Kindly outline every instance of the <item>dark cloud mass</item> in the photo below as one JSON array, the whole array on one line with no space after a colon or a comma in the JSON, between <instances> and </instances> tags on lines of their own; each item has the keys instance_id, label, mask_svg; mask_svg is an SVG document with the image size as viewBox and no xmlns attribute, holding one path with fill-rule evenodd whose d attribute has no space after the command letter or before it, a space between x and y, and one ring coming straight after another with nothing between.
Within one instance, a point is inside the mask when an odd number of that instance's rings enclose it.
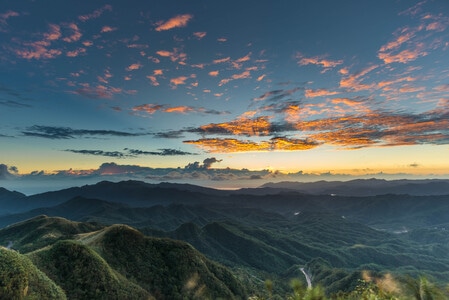
<instances>
[{"instance_id":1,"label":"dark cloud mass","mask_svg":"<svg viewBox=\"0 0 449 300\"><path fill-rule=\"evenodd\" d=\"M79 129L75 129L67 127L43 126L36 125L29 127L21 133L26 136L31 136L52 139L71 139L79 137L90 136L107 136L126 137L139 136L143 134L141 134L110 130L95 130Z\"/></svg>"},{"instance_id":2,"label":"dark cloud mass","mask_svg":"<svg viewBox=\"0 0 449 300\"><path fill-rule=\"evenodd\" d=\"M15 173L19 172L15 166L8 167L6 164L0 164L0 180L2 180L11 179L15 177Z\"/></svg>"},{"instance_id":3,"label":"dark cloud mass","mask_svg":"<svg viewBox=\"0 0 449 300\"><path fill-rule=\"evenodd\" d=\"M65 151L79 154L90 155L103 156L110 157L123 158L127 155L123 153L116 151L112 151L92 150L79 150L67 149L63 151Z\"/></svg>"},{"instance_id":4,"label":"dark cloud mass","mask_svg":"<svg viewBox=\"0 0 449 300\"><path fill-rule=\"evenodd\" d=\"M93 150L89 150L81 149L83 150L67 149L63 151L79 154L100 156L120 158L130 158L139 156L143 155L166 156L176 156L193 155L197 155L196 153L192 153L179 150L175 149L170 149L166 148L162 149L158 149L158 151L147 151L141 150L124 148L123 151L113 151Z\"/></svg>"}]
</instances>

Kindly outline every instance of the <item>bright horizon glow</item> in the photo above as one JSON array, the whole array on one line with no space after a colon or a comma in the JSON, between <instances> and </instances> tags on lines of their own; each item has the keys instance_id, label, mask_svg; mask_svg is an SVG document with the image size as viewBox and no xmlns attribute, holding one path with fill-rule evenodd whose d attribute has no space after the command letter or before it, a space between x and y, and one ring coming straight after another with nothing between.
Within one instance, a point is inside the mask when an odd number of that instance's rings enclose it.
<instances>
[{"instance_id":1,"label":"bright horizon glow","mask_svg":"<svg viewBox=\"0 0 449 300\"><path fill-rule=\"evenodd\" d=\"M224 188L240 187L244 184L256 186L272 180L295 180L346 179L374 177L409 178L449 178L449 172L449 16L449 3L445 1L382 1L354 0L344 4L329 0L281 3L267 0L252 3L239 1L187 3L175 0L173 5L112 0L87 3L51 0L45 8L35 2L5 0L0 5L0 35L2 40L0 66L0 186L18 186L58 179L62 182L95 182L113 174L118 179L188 182Z\"/></svg>"}]
</instances>

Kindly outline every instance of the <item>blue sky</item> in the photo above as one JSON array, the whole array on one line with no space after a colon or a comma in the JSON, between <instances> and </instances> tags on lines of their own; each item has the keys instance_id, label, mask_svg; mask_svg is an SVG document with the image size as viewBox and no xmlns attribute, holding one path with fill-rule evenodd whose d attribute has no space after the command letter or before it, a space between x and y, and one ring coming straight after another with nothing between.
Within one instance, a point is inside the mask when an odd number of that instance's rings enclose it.
<instances>
[{"instance_id":1,"label":"blue sky","mask_svg":"<svg viewBox=\"0 0 449 300\"><path fill-rule=\"evenodd\" d=\"M264 181L297 177L301 180L318 179L322 176L341 178L376 176L445 178L448 174L449 112L449 3L445 1L323 1L163 1L45 1L5 0L0 3L0 165L3 184L59 178L99 180L111 175L152 180L173 180L229 187L242 183L256 185Z\"/></svg>"}]
</instances>

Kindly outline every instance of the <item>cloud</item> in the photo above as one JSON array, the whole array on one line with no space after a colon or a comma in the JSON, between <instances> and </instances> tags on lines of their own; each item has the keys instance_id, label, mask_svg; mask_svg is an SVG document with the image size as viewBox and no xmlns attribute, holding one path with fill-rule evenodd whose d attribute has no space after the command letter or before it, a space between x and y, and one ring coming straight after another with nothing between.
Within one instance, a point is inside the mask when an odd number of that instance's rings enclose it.
<instances>
[{"instance_id":1,"label":"cloud","mask_svg":"<svg viewBox=\"0 0 449 300\"><path fill-rule=\"evenodd\" d=\"M157 151L148 151L132 149L124 148L124 152L120 151L114 151L92 150L81 150L67 149L63 151L79 154L110 157L119 158L135 157L143 155L164 156L178 156L193 155L197 155L196 153L192 153L179 150L175 149L164 148Z\"/></svg>"},{"instance_id":2,"label":"cloud","mask_svg":"<svg viewBox=\"0 0 449 300\"><path fill-rule=\"evenodd\" d=\"M20 108L29 108L33 106L26 104L11 100L7 100L5 101L0 101L0 105L7 106L7 107Z\"/></svg>"},{"instance_id":3,"label":"cloud","mask_svg":"<svg viewBox=\"0 0 449 300\"><path fill-rule=\"evenodd\" d=\"M349 74L349 72L344 72L345 77L340 80L340 87L343 88L354 91L360 91L369 89L373 88L377 85L375 84L369 84L363 83L365 76L365 75L379 67L376 65L371 65L360 71L354 74Z\"/></svg>"},{"instance_id":4,"label":"cloud","mask_svg":"<svg viewBox=\"0 0 449 300\"><path fill-rule=\"evenodd\" d=\"M18 172L17 168L14 166L9 167L5 164L0 164L0 180L4 180L11 179L15 178Z\"/></svg>"},{"instance_id":5,"label":"cloud","mask_svg":"<svg viewBox=\"0 0 449 300\"><path fill-rule=\"evenodd\" d=\"M173 85L177 86L178 85L182 85L186 84L186 80L190 78L191 77L184 76L180 76L175 78L170 79L170 83Z\"/></svg>"},{"instance_id":6,"label":"cloud","mask_svg":"<svg viewBox=\"0 0 449 300\"><path fill-rule=\"evenodd\" d=\"M221 162L223 160L219 160L214 157L210 157L212 158L207 158L204 160L202 166L199 162L189 163L186 167L185 165L185 169L190 170L197 170L210 169L213 164Z\"/></svg>"},{"instance_id":7,"label":"cloud","mask_svg":"<svg viewBox=\"0 0 449 300\"><path fill-rule=\"evenodd\" d=\"M308 150L317 147L319 143L307 140L286 138L287 137L275 137L267 141L256 142L248 140L244 141L231 138L227 139L217 138L211 138L195 140L189 140L183 141L184 143L191 144L203 149L208 152L213 153L225 153L248 152L252 152L283 151L291 151Z\"/></svg>"},{"instance_id":8,"label":"cloud","mask_svg":"<svg viewBox=\"0 0 449 300\"><path fill-rule=\"evenodd\" d=\"M322 67L324 72L339 65L343 64L343 60L329 60L325 58L327 56L321 56L307 57L302 54L302 53L298 52L295 57L298 59L298 65L303 66L311 64L314 65L318 65Z\"/></svg>"},{"instance_id":9,"label":"cloud","mask_svg":"<svg viewBox=\"0 0 449 300\"><path fill-rule=\"evenodd\" d=\"M143 111L149 114L153 114L159 111L167 113L177 113L181 114L192 113L199 113L216 115L220 115L229 114L229 111L219 111L211 109L207 109L202 107L184 106L172 106L156 104L141 104L143 105L136 106L131 109L134 111Z\"/></svg>"},{"instance_id":10,"label":"cloud","mask_svg":"<svg viewBox=\"0 0 449 300\"><path fill-rule=\"evenodd\" d=\"M219 71L217 70L213 71L211 71L207 74L210 76L215 77L219 75Z\"/></svg>"},{"instance_id":11,"label":"cloud","mask_svg":"<svg viewBox=\"0 0 449 300\"><path fill-rule=\"evenodd\" d=\"M131 71L140 69L142 66L143 65L139 63L135 63L130 65L126 68L126 71Z\"/></svg>"},{"instance_id":12,"label":"cloud","mask_svg":"<svg viewBox=\"0 0 449 300\"><path fill-rule=\"evenodd\" d=\"M98 85L94 87L93 87L88 84L82 84L82 87L77 89L71 93L80 95L90 99L110 99L112 98L114 94L119 94L123 92L122 88L118 88L102 85Z\"/></svg>"},{"instance_id":13,"label":"cloud","mask_svg":"<svg viewBox=\"0 0 449 300\"><path fill-rule=\"evenodd\" d=\"M104 6L92 12L93 13L78 16L78 19L83 22L100 17L105 11L112 11L112 6L110 5L104 5Z\"/></svg>"},{"instance_id":14,"label":"cloud","mask_svg":"<svg viewBox=\"0 0 449 300\"><path fill-rule=\"evenodd\" d=\"M71 35L64 37L62 40L69 43L75 42L79 40L82 36L81 32L77 25L74 23L69 23L65 26L71 30Z\"/></svg>"},{"instance_id":15,"label":"cloud","mask_svg":"<svg viewBox=\"0 0 449 300\"><path fill-rule=\"evenodd\" d=\"M91 136L110 136L123 137L140 136L144 134L131 133L121 131L107 130L97 130L79 129L75 129L68 127L43 126L39 125L35 125L30 127L26 128L26 131L22 131L22 135L29 136L38 137L52 139L73 139L78 137Z\"/></svg>"},{"instance_id":16,"label":"cloud","mask_svg":"<svg viewBox=\"0 0 449 300\"><path fill-rule=\"evenodd\" d=\"M158 149L158 151L146 151L133 149L129 149L125 148L129 154L134 156L141 155L146 155L167 156L178 156L193 155L197 155L197 153L195 153L187 152L175 149L164 148L162 149Z\"/></svg>"},{"instance_id":17,"label":"cloud","mask_svg":"<svg viewBox=\"0 0 449 300\"><path fill-rule=\"evenodd\" d=\"M257 136L265 136L271 134L271 124L268 117L260 117L253 119L243 117L236 120L228 122L222 123L214 123L200 126L197 130L198 133L203 134L211 134L234 135Z\"/></svg>"},{"instance_id":18,"label":"cloud","mask_svg":"<svg viewBox=\"0 0 449 300\"><path fill-rule=\"evenodd\" d=\"M309 89L305 89L305 97L308 98L312 98L317 97L335 95L339 93L335 91L330 91L326 89L319 89L315 90Z\"/></svg>"},{"instance_id":19,"label":"cloud","mask_svg":"<svg viewBox=\"0 0 449 300\"><path fill-rule=\"evenodd\" d=\"M193 34L196 38L201 39L205 37L207 33L205 32L194 32Z\"/></svg>"},{"instance_id":20,"label":"cloud","mask_svg":"<svg viewBox=\"0 0 449 300\"><path fill-rule=\"evenodd\" d=\"M174 28L183 27L187 26L187 24L193 17L193 15L188 14L184 14L182 15L178 15L164 22L165 21L158 22L157 24L158 26L154 29L157 31L163 31L170 30Z\"/></svg>"},{"instance_id":21,"label":"cloud","mask_svg":"<svg viewBox=\"0 0 449 300\"><path fill-rule=\"evenodd\" d=\"M10 10L9 10L5 12L0 14L0 32L7 32L8 30L8 22L7 24L8 19L12 17L17 17L21 15L17 12Z\"/></svg>"},{"instance_id":22,"label":"cloud","mask_svg":"<svg viewBox=\"0 0 449 300\"><path fill-rule=\"evenodd\" d=\"M117 29L116 27L104 26L103 26L100 32L102 33L106 33L116 31Z\"/></svg>"},{"instance_id":23,"label":"cloud","mask_svg":"<svg viewBox=\"0 0 449 300\"><path fill-rule=\"evenodd\" d=\"M70 51L69 50L66 54L67 57L76 57L80 55L81 54L86 53L86 49L84 48L77 48L77 49Z\"/></svg>"},{"instance_id":24,"label":"cloud","mask_svg":"<svg viewBox=\"0 0 449 300\"><path fill-rule=\"evenodd\" d=\"M155 53L159 55L159 56L171 58L169 59L173 62L177 62L180 64L184 65L187 58L187 55L176 48L174 48L173 51L164 50L160 50Z\"/></svg>"},{"instance_id":25,"label":"cloud","mask_svg":"<svg viewBox=\"0 0 449 300\"><path fill-rule=\"evenodd\" d=\"M86 155L104 156L108 157L123 158L127 156L124 153L116 151L112 151L94 150L81 150L67 149L63 151Z\"/></svg>"}]
</instances>

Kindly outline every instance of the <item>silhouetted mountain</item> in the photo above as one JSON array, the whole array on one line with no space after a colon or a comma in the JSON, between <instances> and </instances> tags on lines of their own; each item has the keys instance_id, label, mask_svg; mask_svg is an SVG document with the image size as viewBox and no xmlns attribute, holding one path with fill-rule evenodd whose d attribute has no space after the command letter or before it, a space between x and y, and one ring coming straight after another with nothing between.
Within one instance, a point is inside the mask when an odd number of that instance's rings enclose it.
<instances>
[{"instance_id":1,"label":"silhouetted mountain","mask_svg":"<svg viewBox=\"0 0 449 300\"><path fill-rule=\"evenodd\" d=\"M320 194L324 195L329 194L347 196L372 196L388 194L427 195L449 195L449 180L394 180L390 181L379 179L358 179L349 181L328 181L306 182L290 182L268 183L261 186L261 188L268 188L278 190L282 189L295 190L307 194Z\"/></svg>"},{"instance_id":2,"label":"silhouetted mountain","mask_svg":"<svg viewBox=\"0 0 449 300\"><path fill-rule=\"evenodd\" d=\"M10 191L4 188L0 187L0 215L3 215L14 212L21 207L17 204L22 203L20 200L27 197L23 194L15 191Z\"/></svg>"}]
</instances>

